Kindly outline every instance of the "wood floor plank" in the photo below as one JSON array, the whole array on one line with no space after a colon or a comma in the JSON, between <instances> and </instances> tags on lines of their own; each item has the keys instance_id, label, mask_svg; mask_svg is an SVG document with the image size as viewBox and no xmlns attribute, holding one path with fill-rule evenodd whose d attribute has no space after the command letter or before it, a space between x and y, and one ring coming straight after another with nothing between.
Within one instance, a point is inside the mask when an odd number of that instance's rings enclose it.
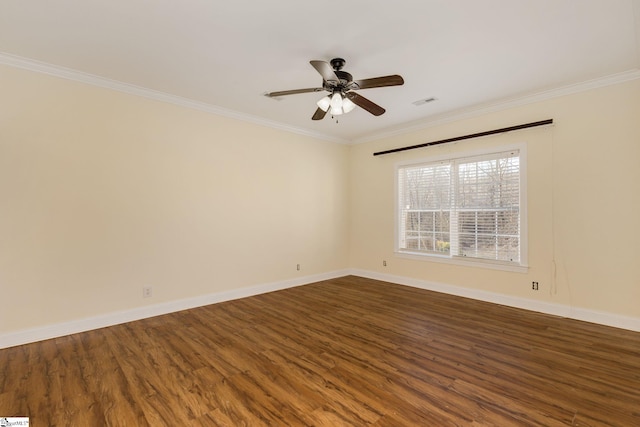
<instances>
[{"instance_id":1,"label":"wood floor plank","mask_svg":"<svg viewBox=\"0 0 640 427\"><path fill-rule=\"evenodd\" d=\"M109 338L114 330L108 328L81 334L81 338L87 356L84 362L89 384L93 387L96 398L102 405L104 412L104 425L120 425L121 420L130 420L135 426L148 426L144 413L140 406L136 404L134 393L109 343Z\"/></svg>"},{"instance_id":2,"label":"wood floor plank","mask_svg":"<svg viewBox=\"0 0 640 427\"><path fill-rule=\"evenodd\" d=\"M570 426L640 426L640 333L611 328L353 276L345 277L213 305L17 347L0 350L0 416L29 416L33 426L368 426Z\"/></svg>"}]
</instances>

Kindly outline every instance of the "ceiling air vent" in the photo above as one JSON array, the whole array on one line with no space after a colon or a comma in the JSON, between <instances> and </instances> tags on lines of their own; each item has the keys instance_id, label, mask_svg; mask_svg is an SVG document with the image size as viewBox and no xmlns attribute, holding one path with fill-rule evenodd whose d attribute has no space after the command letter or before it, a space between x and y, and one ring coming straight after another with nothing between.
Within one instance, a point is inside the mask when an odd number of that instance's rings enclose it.
<instances>
[{"instance_id":1,"label":"ceiling air vent","mask_svg":"<svg viewBox=\"0 0 640 427\"><path fill-rule=\"evenodd\" d=\"M412 103L413 105L418 106L423 105L428 103L433 102L437 100L438 99L434 97L430 97L424 99L418 100Z\"/></svg>"}]
</instances>

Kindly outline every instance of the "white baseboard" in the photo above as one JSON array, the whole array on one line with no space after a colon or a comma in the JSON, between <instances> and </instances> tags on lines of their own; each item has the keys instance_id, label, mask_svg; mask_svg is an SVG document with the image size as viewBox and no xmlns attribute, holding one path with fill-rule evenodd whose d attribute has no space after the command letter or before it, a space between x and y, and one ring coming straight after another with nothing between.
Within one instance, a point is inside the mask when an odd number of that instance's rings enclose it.
<instances>
[{"instance_id":1,"label":"white baseboard","mask_svg":"<svg viewBox=\"0 0 640 427\"><path fill-rule=\"evenodd\" d=\"M170 313L217 303L271 292L344 276L350 274L348 270L340 270L321 274L306 276L282 281L262 284L254 286L168 302L138 308L130 310L117 312L66 322L9 333L0 335L0 349L44 340L87 331Z\"/></svg>"},{"instance_id":2,"label":"white baseboard","mask_svg":"<svg viewBox=\"0 0 640 427\"><path fill-rule=\"evenodd\" d=\"M539 301L469 288L411 278L357 269L348 270L351 275L374 279L457 296L469 298L552 315L634 331L640 332L640 318L623 316L612 313L592 310L565 305Z\"/></svg>"},{"instance_id":3,"label":"white baseboard","mask_svg":"<svg viewBox=\"0 0 640 427\"><path fill-rule=\"evenodd\" d=\"M357 269L347 269L264 284L191 298L162 303L144 307L30 329L0 335L0 349L44 340L87 331L184 310L285 289L345 276L352 275L399 284L432 291L474 299L593 323L640 332L640 318L630 317L609 313L516 297L485 291L411 278Z\"/></svg>"}]
</instances>

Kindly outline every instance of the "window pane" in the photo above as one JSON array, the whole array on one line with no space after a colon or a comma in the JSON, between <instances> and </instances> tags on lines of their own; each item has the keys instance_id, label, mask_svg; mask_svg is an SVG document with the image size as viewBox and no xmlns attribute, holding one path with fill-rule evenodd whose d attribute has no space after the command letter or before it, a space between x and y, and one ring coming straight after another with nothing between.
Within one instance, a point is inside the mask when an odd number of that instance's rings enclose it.
<instances>
[{"instance_id":1,"label":"window pane","mask_svg":"<svg viewBox=\"0 0 640 427\"><path fill-rule=\"evenodd\" d=\"M437 165L407 168L403 170L402 184L403 204L406 209L427 209L436 210L443 207L448 209L450 205L450 164Z\"/></svg>"},{"instance_id":2,"label":"window pane","mask_svg":"<svg viewBox=\"0 0 640 427\"><path fill-rule=\"evenodd\" d=\"M519 237L498 237L498 249L501 254L501 259L502 259L514 262L520 262L519 249Z\"/></svg>"},{"instance_id":3,"label":"window pane","mask_svg":"<svg viewBox=\"0 0 640 427\"><path fill-rule=\"evenodd\" d=\"M405 242L405 247L406 249L417 250L419 249L419 243L418 234L416 233L407 233L407 234Z\"/></svg>"},{"instance_id":4,"label":"window pane","mask_svg":"<svg viewBox=\"0 0 640 427\"><path fill-rule=\"evenodd\" d=\"M431 234L423 234L421 240L420 239L421 244L421 248L420 249L424 251L433 251L434 249L434 244L433 235Z\"/></svg>"},{"instance_id":5,"label":"window pane","mask_svg":"<svg viewBox=\"0 0 640 427\"><path fill-rule=\"evenodd\" d=\"M493 211L485 211L481 212L477 212L477 233L482 234L496 234L496 218L497 212Z\"/></svg>"},{"instance_id":6,"label":"window pane","mask_svg":"<svg viewBox=\"0 0 640 427\"><path fill-rule=\"evenodd\" d=\"M475 251L476 241L475 234L460 234L458 243L459 245L459 255L464 256L475 256Z\"/></svg>"},{"instance_id":7,"label":"window pane","mask_svg":"<svg viewBox=\"0 0 640 427\"><path fill-rule=\"evenodd\" d=\"M498 228L498 234L503 235L515 235L519 234L519 211L515 210L511 210L507 211L502 211L498 213L498 220L497 224Z\"/></svg>"},{"instance_id":8,"label":"window pane","mask_svg":"<svg viewBox=\"0 0 640 427\"><path fill-rule=\"evenodd\" d=\"M459 233L476 233L476 211L469 211L467 212L458 212L458 227Z\"/></svg>"},{"instance_id":9,"label":"window pane","mask_svg":"<svg viewBox=\"0 0 640 427\"><path fill-rule=\"evenodd\" d=\"M417 212L407 212L406 217L406 230L409 231L415 231L419 230L419 213Z\"/></svg>"},{"instance_id":10,"label":"window pane","mask_svg":"<svg viewBox=\"0 0 640 427\"><path fill-rule=\"evenodd\" d=\"M434 213L432 212L421 212L420 215L420 230L425 231L434 231Z\"/></svg>"},{"instance_id":11,"label":"window pane","mask_svg":"<svg viewBox=\"0 0 640 427\"><path fill-rule=\"evenodd\" d=\"M481 236L477 236L477 241L478 241L476 249L477 250L476 257L490 259L497 259L497 237L495 236L479 235Z\"/></svg>"},{"instance_id":12,"label":"window pane","mask_svg":"<svg viewBox=\"0 0 640 427\"><path fill-rule=\"evenodd\" d=\"M449 232L450 228L450 222L449 220L450 216L450 212L446 211L439 211L434 214L434 231L443 232Z\"/></svg>"},{"instance_id":13,"label":"window pane","mask_svg":"<svg viewBox=\"0 0 640 427\"><path fill-rule=\"evenodd\" d=\"M461 254L464 256L491 259L496 259L497 245L497 239L495 236L477 235L465 235L460 237L462 242L461 249Z\"/></svg>"},{"instance_id":14,"label":"window pane","mask_svg":"<svg viewBox=\"0 0 640 427\"><path fill-rule=\"evenodd\" d=\"M446 253L446 254L450 253L450 237L449 233L436 233L435 236L435 243L436 245L435 250L438 252Z\"/></svg>"}]
</instances>

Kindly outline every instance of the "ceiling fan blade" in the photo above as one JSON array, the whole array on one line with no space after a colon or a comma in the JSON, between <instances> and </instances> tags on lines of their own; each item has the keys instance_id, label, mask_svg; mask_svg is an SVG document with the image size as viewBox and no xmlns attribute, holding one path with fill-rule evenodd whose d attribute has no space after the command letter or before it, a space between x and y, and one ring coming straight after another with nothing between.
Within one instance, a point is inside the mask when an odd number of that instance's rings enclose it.
<instances>
[{"instance_id":1,"label":"ceiling fan blade","mask_svg":"<svg viewBox=\"0 0 640 427\"><path fill-rule=\"evenodd\" d=\"M306 88L304 89L290 90L265 93L264 96L271 97L276 97L296 94L314 92L319 92L325 90L322 88Z\"/></svg>"},{"instance_id":2,"label":"ceiling fan blade","mask_svg":"<svg viewBox=\"0 0 640 427\"><path fill-rule=\"evenodd\" d=\"M312 117L312 120L321 120L325 117L326 113L327 112L321 109L322 108L317 108L317 109Z\"/></svg>"},{"instance_id":3,"label":"ceiling fan blade","mask_svg":"<svg viewBox=\"0 0 640 427\"><path fill-rule=\"evenodd\" d=\"M385 109L366 98L354 92L347 92L346 97L350 99L354 103L372 114L376 116L379 116L385 113Z\"/></svg>"},{"instance_id":4,"label":"ceiling fan blade","mask_svg":"<svg viewBox=\"0 0 640 427\"><path fill-rule=\"evenodd\" d=\"M352 89L364 89L381 87L390 86L396 86L404 84L404 79L399 75L390 75L388 76L379 77L353 81L355 84L357 86Z\"/></svg>"},{"instance_id":5,"label":"ceiling fan blade","mask_svg":"<svg viewBox=\"0 0 640 427\"><path fill-rule=\"evenodd\" d=\"M337 83L339 80L330 64L325 61L315 60L311 60L310 63L322 77L324 81L333 82Z\"/></svg>"}]
</instances>

